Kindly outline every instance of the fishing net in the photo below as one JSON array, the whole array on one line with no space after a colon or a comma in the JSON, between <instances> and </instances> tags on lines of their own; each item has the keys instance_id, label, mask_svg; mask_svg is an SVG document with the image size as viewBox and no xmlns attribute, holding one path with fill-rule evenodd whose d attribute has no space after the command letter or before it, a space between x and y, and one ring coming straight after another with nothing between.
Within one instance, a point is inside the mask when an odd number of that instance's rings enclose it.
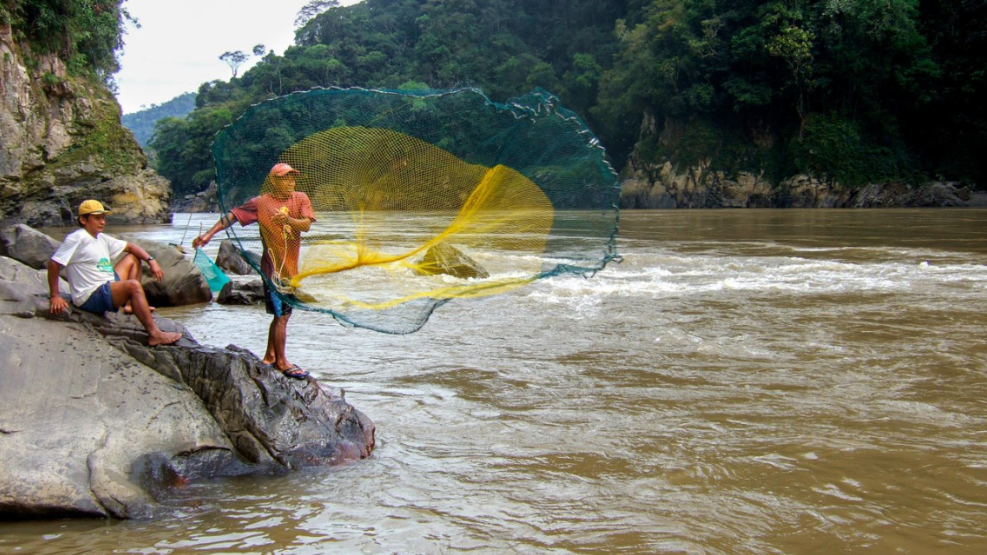
<instances>
[{"instance_id":1,"label":"fishing net","mask_svg":"<svg viewBox=\"0 0 987 555\"><path fill-rule=\"evenodd\" d=\"M250 201L257 212L257 225L233 226L227 230L238 249L285 301L301 309L328 313L344 323L390 333L410 333L420 328L437 307L453 299L503 293L545 277L568 273L590 276L616 258L619 185L602 147L578 116L559 105L557 98L539 89L503 104L493 102L476 89L441 91L388 91L357 89L316 89L259 103L218 134L213 145L220 206L224 214ZM294 176L294 190L306 195L316 220L307 231L289 227L279 213L298 219L305 207L286 197L281 180L268 174L277 163L287 163L300 172ZM258 264L251 252L265 255L267 264Z\"/></svg>"}]
</instances>

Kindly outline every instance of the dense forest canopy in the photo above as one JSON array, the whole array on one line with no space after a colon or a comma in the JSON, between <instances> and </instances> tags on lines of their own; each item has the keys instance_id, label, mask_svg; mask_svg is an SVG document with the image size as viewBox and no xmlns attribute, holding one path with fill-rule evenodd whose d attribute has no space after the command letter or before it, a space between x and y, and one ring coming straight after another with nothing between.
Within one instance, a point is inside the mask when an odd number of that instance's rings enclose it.
<instances>
[{"instance_id":1,"label":"dense forest canopy","mask_svg":"<svg viewBox=\"0 0 987 555\"><path fill-rule=\"evenodd\" d=\"M159 168L181 192L201 189L213 178L208 152L211 135L257 101L313 87L352 86L385 88L477 86L498 102L540 86L556 94L598 133L618 168L631 156L643 162L670 160L690 164L706 159L720 169L765 171L774 178L805 172L849 186L880 180L916 181L931 177L984 183L985 164L975 149L987 136L981 98L985 91L985 2L969 0L922 2L911 0L369 0L347 7L332 6L297 29L296 44L281 56L271 53L240 78L206 83L199 90L196 109L187 120L162 122L154 147L159 150Z\"/></svg>"},{"instance_id":2,"label":"dense forest canopy","mask_svg":"<svg viewBox=\"0 0 987 555\"><path fill-rule=\"evenodd\" d=\"M68 71L77 76L92 76L113 89L112 77L120 68L117 54L122 47L126 21L134 21L122 5L125 0L0 0L0 25L10 25L15 41L28 46L36 54L53 54L66 61Z\"/></svg>"},{"instance_id":3,"label":"dense forest canopy","mask_svg":"<svg viewBox=\"0 0 987 555\"><path fill-rule=\"evenodd\" d=\"M268 51L259 63L236 78L202 84L189 117L161 119L152 145L158 168L179 195L202 190L215 175L209 148L214 134L259 101L312 87L425 88L479 87L497 102L541 87L559 96L565 106L579 113L602 140L618 169L628 160L644 163L708 161L715 169L763 171L775 180L803 172L850 187L888 179L913 183L930 178L960 180L987 188L987 163L977 150L987 140L987 119L983 101L987 69L987 3L983 0L620 0L367 0L345 8L330 0L312 0L299 15L295 44L280 55ZM126 13L119 0L0 0L0 18L37 52L62 52L75 69L108 81L118 66L115 55L120 45Z\"/></svg>"},{"instance_id":4,"label":"dense forest canopy","mask_svg":"<svg viewBox=\"0 0 987 555\"><path fill-rule=\"evenodd\" d=\"M679 156L690 162L727 150L719 159L746 168L763 167L778 174L807 173L830 177L846 185L879 180L912 180L927 175L983 181L984 167L972 149L986 137L981 101L985 79L984 2L964 0L920 3L916 0L735 1L654 0L645 7L639 19L618 22L619 53L603 76L593 112L612 148L625 149L639 139L635 125L647 113L660 125L669 121L686 122L671 153L652 135L636 146L646 157Z\"/></svg>"}]
</instances>

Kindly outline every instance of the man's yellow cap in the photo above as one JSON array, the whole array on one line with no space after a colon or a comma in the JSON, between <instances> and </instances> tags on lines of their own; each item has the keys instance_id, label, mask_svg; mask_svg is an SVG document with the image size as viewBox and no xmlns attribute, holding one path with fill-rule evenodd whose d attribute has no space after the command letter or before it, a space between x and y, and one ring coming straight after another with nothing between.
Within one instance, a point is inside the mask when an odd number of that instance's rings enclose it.
<instances>
[{"instance_id":1,"label":"man's yellow cap","mask_svg":"<svg viewBox=\"0 0 987 555\"><path fill-rule=\"evenodd\" d=\"M79 207L78 215L81 216L92 214L102 214L110 212L110 210L106 209L99 201L90 199L81 203Z\"/></svg>"}]
</instances>

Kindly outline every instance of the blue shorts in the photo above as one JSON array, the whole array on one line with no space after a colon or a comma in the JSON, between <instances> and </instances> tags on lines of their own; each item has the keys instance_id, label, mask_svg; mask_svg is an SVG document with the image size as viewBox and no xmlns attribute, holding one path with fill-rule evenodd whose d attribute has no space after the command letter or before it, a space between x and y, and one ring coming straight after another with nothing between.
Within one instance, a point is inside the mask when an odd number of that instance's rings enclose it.
<instances>
[{"instance_id":1,"label":"blue shorts","mask_svg":"<svg viewBox=\"0 0 987 555\"><path fill-rule=\"evenodd\" d=\"M113 304L110 282L106 282L95 290L90 296L79 308L93 313L100 314L116 310ZM119 276L114 272L115 281L119 281Z\"/></svg>"},{"instance_id":2,"label":"blue shorts","mask_svg":"<svg viewBox=\"0 0 987 555\"><path fill-rule=\"evenodd\" d=\"M266 278L263 281L265 303L265 307L268 314L272 314L276 317L289 316L292 312L292 306L283 300L279 294L269 284Z\"/></svg>"},{"instance_id":3,"label":"blue shorts","mask_svg":"<svg viewBox=\"0 0 987 555\"><path fill-rule=\"evenodd\" d=\"M94 291L86 301L78 308L94 313L101 314L115 310L113 304L110 286L110 282L106 282Z\"/></svg>"}]
</instances>

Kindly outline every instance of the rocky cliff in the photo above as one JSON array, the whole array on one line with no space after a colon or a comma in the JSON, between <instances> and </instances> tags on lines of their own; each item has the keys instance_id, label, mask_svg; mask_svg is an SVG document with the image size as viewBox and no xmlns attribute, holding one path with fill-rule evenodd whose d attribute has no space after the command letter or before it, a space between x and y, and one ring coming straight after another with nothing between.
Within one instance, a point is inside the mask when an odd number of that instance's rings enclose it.
<instances>
[{"instance_id":1,"label":"rocky cliff","mask_svg":"<svg viewBox=\"0 0 987 555\"><path fill-rule=\"evenodd\" d=\"M110 221L140 223L170 222L169 202L170 188L169 182L149 168L148 161L131 133L120 124L120 109L114 97L102 84L69 75L64 61L54 56L33 54L28 47L17 43L9 25L0 24L0 219L4 224L25 223L35 226L67 225L74 222L74 209L85 198L97 198L114 208Z\"/></svg>"}]
</instances>

